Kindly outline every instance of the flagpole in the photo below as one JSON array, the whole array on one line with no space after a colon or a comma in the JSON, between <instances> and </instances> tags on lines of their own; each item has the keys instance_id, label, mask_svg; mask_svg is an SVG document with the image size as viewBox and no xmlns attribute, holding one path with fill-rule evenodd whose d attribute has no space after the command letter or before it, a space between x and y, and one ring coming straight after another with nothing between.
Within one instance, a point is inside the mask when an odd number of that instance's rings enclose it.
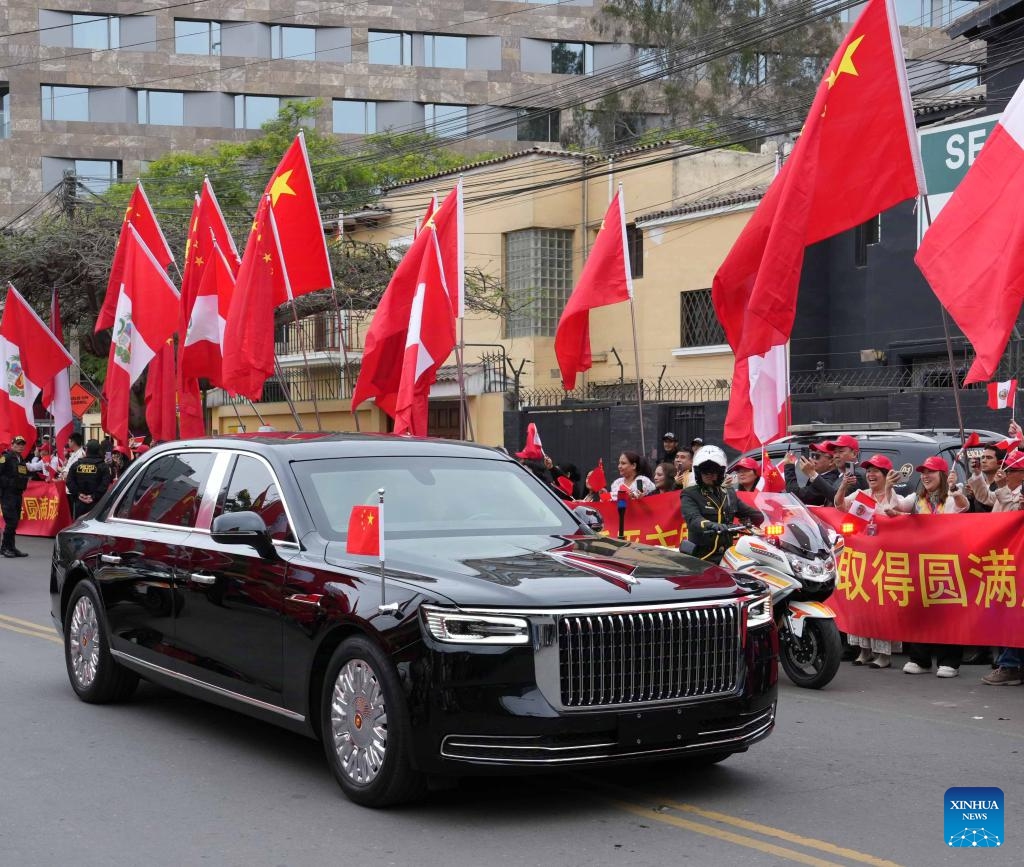
<instances>
[{"instance_id":1,"label":"flagpole","mask_svg":"<svg viewBox=\"0 0 1024 867\"><path fill-rule=\"evenodd\" d=\"M245 430L245 425L241 418L240 414L238 410L237 405L232 399L231 401L229 395L229 402L232 407L238 423L239 431L244 432Z\"/></svg>"},{"instance_id":2,"label":"flagpole","mask_svg":"<svg viewBox=\"0 0 1024 867\"><path fill-rule=\"evenodd\" d=\"M292 397L290 393L290 389L285 381L279 360L275 353L274 362L276 375L287 404L299 431L305 431L295 407Z\"/></svg>"},{"instance_id":3,"label":"flagpole","mask_svg":"<svg viewBox=\"0 0 1024 867\"><path fill-rule=\"evenodd\" d=\"M458 294L458 302L456 310L458 316L459 334L456 351L457 378L459 393L460 421L460 439L466 440L469 431L469 440L473 439L469 426L469 418L465 385L464 360L464 263L461 252L464 248L464 226L463 177L460 173L458 185L457 232L459 239L458 243L457 266L458 272L455 290Z\"/></svg>"},{"instance_id":4,"label":"flagpole","mask_svg":"<svg viewBox=\"0 0 1024 867\"><path fill-rule=\"evenodd\" d=\"M647 459L644 424L641 371L635 312L635 304L631 284L627 284L630 286L629 301L636 373L637 404L639 420L641 454ZM624 257L626 268L626 277L628 282L631 275L631 264L626 243L625 234L623 234L623 243L626 248ZM624 207L624 194L620 183L618 190L623 232L625 232ZM609 158L609 205L614 197L613 191L612 158Z\"/></svg>"},{"instance_id":5,"label":"flagpole","mask_svg":"<svg viewBox=\"0 0 1024 867\"><path fill-rule=\"evenodd\" d=\"M959 392L959 384L955 365L950 332L948 315L945 307L939 300L947 353L951 376L951 382L960 435L961 442L965 441L965 432ZM921 195L921 199L923 204L926 221L926 231L932 223L929 200L927 195Z\"/></svg>"},{"instance_id":6,"label":"flagpole","mask_svg":"<svg viewBox=\"0 0 1024 867\"><path fill-rule=\"evenodd\" d=\"M297 310L297 306L294 297L290 297L290 302L296 333L303 359L304 367L311 394L316 422L318 431L323 429L315 391L315 385L312 377Z\"/></svg>"},{"instance_id":7,"label":"flagpole","mask_svg":"<svg viewBox=\"0 0 1024 867\"><path fill-rule=\"evenodd\" d=\"M398 603L387 603L386 596L385 546L383 512L384 508L385 488L379 488L378 493L378 538L381 598L377 613L397 615L399 608Z\"/></svg>"},{"instance_id":8,"label":"flagpole","mask_svg":"<svg viewBox=\"0 0 1024 867\"><path fill-rule=\"evenodd\" d=\"M258 420L260 426L265 426L265 421L264 419L256 407L255 403L249 398L244 398L249 405ZM237 408L236 413L237 415Z\"/></svg>"}]
</instances>

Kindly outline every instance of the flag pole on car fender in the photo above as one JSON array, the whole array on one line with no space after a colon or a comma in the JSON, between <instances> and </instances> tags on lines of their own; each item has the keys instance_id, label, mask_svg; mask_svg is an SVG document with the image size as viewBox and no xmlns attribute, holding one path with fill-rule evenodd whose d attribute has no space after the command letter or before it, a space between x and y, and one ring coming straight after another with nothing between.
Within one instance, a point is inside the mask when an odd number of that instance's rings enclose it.
<instances>
[{"instance_id":1,"label":"flag pole on car fender","mask_svg":"<svg viewBox=\"0 0 1024 867\"><path fill-rule=\"evenodd\" d=\"M397 603L387 603L386 598L385 546L384 531L384 507L385 489L381 487L378 491L378 536L379 558L381 593L381 600L377 613L397 615L399 608Z\"/></svg>"}]
</instances>

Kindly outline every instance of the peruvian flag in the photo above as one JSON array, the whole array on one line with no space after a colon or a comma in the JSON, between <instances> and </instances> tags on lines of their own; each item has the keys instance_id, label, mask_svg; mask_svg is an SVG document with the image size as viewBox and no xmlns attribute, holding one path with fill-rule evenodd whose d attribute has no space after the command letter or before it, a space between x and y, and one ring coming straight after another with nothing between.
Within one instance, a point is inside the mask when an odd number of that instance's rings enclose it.
<instances>
[{"instance_id":1,"label":"peruvian flag","mask_svg":"<svg viewBox=\"0 0 1024 867\"><path fill-rule=\"evenodd\" d=\"M16 289L8 282L8 292L0 324L0 361L2 365L3 387L0 391L0 437L9 442L18 434L26 439L26 454L32 449L36 436L33 406L43 387L52 382L59 372L64 370L74 362L71 356Z\"/></svg>"},{"instance_id":2,"label":"peruvian flag","mask_svg":"<svg viewBox=\"0 0 1024 867\"><path fill-rule=\"evenodd\" d=\"M290 298L289 273L285 265L270 196L264 196L261 200L246 247L229 308L222 340L222 386L231 393L244 396L253 401L261 401L264 382L274 373L274 309L278 303L277 298Z\"/></svg>"},{"instance_id":3,"label":"peruvian flag","mask_svg":"<svg viewBox=\"0 0 1024 867\"><path fill-rule=\"evenodd\" d=\"M45 384L42 390L42 403L54 419L54 436L52 446L56 455L62 460L67 439L73 431L73 415L71 406L69 370L63 369L57 373L51 381ZM63 335L58 298L55 287L51 294L50 329L56 341L63 346Z\"/></svg>"},{"instance_id":4,"label":"peruvian flag","mask_svg":"<svg viewBox=\"0 0 1024 867\"><path fill-rule=\"evenodd\" d=\"M755 355L736 362L724 432L725 441L744 451L774 441L787 432L790 408L787 344L775 345L766 355Z\"/></svg>"},{"instance_id":5,"label":"peruvian flag","mask_svg":"<svg viewBox=\"0 0 1024 867\"><path fill-rule=\"evenodd\" d=\"M976 357L963 384L987 381L995 372L1019 313L1024 289L1024 213L1020 204L1024 195L1024 85L1020 85L968 172L925 234L915 260L936 295L974 347Z\"/></svg>"},{"instance_id":6,"label":"peruvian flag","mask_svg":"<svg viewBox=\"0 0 1024 867\"><path fill-rule=\"evenodd\" d=\"M143 188L141 181L138 181L129 201L124 217L111 268L103 304L95 324L95 333L114 325L116 309L125 266L125 240L128 226L132 226L158 263L165 270L175 260Z\"/></svg>"},{"instance_id":7,"label":"peruvian flag","mask_svg":"<svg viewBox=\"0 0 1024 867\"><path fill-rule=\"evenodd\" d=\"M123 238L123 268L115 313L114 327L108 359L107 377L104 384L103 427L117 443L126 444L129 440L129 413L131 388L175 331L180 300L179 294L160 263L131 224L127 224L127 231Z\"/></svg>"},{"instance_id":8,"label":"peruvian flag","mask_svg":"<svg viewBox=\"0 0 1024 867\"><path fill-rule=\"evenodd\" d=\"M1013 408L1015 403L1015 396L1017 388L1017 379L1011 379L1011 380L1000 382L987 383L988 401L988 408L995 410L1009 408Z\"/></svg>"},{"instance_id":9,"label":"peruvian flag","mask_svg":"<svg viewBox=\"0 0 1024 867\"><path fill-rule=\"evenodd\" d=\"M779 363L768 355L783 351L792 330L803 258L807 246L853 227L925 189L893 0L869 0L829 64L796 145L716 274L712 292L716 312L737 359L725 441L741 450L756 440L750 390L757 387L761 374L749 361L745 372L741 363L760 356L762 366L777 372Z\"/></svg>"},{"instance_id":10,"label":"peruvian flag","mask_svg":"<svg viewBox=\"0 0 1024 867\"><path fill-rule=\"evenodd\" d=\"M208 260L205 264L202 279L195 297L184 340L179 350L181 374L186 383L206 377L214 386L222 387L222 342L235 284L235 276L231 262L221 251L219 244L215 240L211 247ZM187 436L183 425L182 435Z\"/></svg>"},{"instance_id":11,"label":"peruvian flag","mask_svg":"<svg viewBox=\"0 0 1024 867\"><path fill-rule=\"evenodd\" d=\"M241 262L236 247L209 179L204 177L201 193L196 196L189 225L181 292L181 305L178 334L183 336L188 333L194 309L204 277L219 256L224 255L234 276ZM187 346L182 340L178 349L178 382L181 434L183 438L204 436L206 432L203 408L198 379L206 374L200 373L189 376L185 374ZM220 355L218 340L216 372L220 370Z\"/></svg>"},{"instance_id":12,"label":"peruvian flag","mask_svg":"<svg viewBox=\"0 0 1024 867\"><path fill-rule=\"evenodd\" d=\"M867 491L859 490L851 501L847 510L854 527L853 532L862 532L874 518L877 507L877 503L872 495Z\"/></svg>"},{"instance_id":13,"label":"peruvian flag","mask_svg":"<svg viewBox=\"0 0 1024 867\"><path fill-rule=\"evenodd\" d=\"M280 284L274 298L274 306L313 291L335 287L328 255L327 244L320 217L319 208L303 133L300 131L270 179L264 192L264 197L269 197L274 220L277 226L278 244L283 260L281 264L287 271L290 294L286 293L284 283Z\"/></svg>"},{"instance_id":14,"label":"peruvian flag","mask_svg":"<svg viewBox=\"0 0 1024 867\"><path fill-rule=\"evenodd\" d=\"M610 204L576 286L569 298L560 318L555 335L554 346L565 390L570 391L575 388L577 374L590 369L592 365L589 326L590 309L633 299L633 288L627 241L624 203L621 186Z\"/></svg>"},{"instance_id":15,"label":"peruvian flag","mask_svg":"<svg viewBox=\"0 0 1024 867\"><path fill-rule=\"evenodd\" d=\"M457 186L437 209L429 211L423 226L396 269L382 297L366 335L362 363L350 406L353 412L366 400L373 398L379 408L391 417L395 417L414 299L418 289L424 258L428 253L435 257L438 249L443 260L441 270L446 291L450 289L448 277L457 271L461 274L461 265L452 263L446 259L458 251L458 246L443 241L461 233L461 197ZM453 291L448 291L450 309L453 317L457 315L458 303Z\"/></svg>"},{"instance_id":16,"label":"peruvian flag","mask_svg":"<svg viewBox=\"0 0 1024 867\"><path fill-rule=\"evenodd\" d=\"M429 242L422 258L412 303L396 403L394 435L426 436L430 385L436 380L436 371L453 350L456 342L454 311L446 286L439 242L431 220L420 233Z\"/></svg>"}]
</instances>

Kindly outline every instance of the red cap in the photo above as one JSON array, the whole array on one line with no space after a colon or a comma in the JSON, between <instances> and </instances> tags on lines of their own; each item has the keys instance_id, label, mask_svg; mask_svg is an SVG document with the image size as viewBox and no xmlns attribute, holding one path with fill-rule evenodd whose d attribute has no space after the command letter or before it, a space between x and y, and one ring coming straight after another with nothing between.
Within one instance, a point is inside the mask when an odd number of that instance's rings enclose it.
<instances>
[{"instance_id":1,"label":"red cap","mask_svg":"<svg viewBox=\"0 0 1024 867\"><path fill-rule=\"evenodd\" d=\"M833 445L832 441L827 440L820 443L812 443L809 448L812 450L831 455L833 449Z\"/></svg>"},{"instance_id":2,"label":"red cap","mask_svg":"<svg viewBox=\"0 0 1024 867\"><path fill-rule=\"evenodd\" d=\"M567 495L571 496L573 493L573 483L567 476L559 476L555 481L556 486Z\"/></svg>"},{"instance_id":3,"label":"red cap","mask_svg":"<svg viewBox=\"0 0 1024 867\"><path fill-rule=\"evenodd\" d=\"M759 463L751 457L745 457L736 462L733 466L732 470L745 469L751 470L760 474L761 467Z\"/></svg>"},{"instance_id":4,"label":"red cap","mask_svg":"<svg viewBox=\"0 0 1024 867\"><path fill-rule=\"evenodd\" d=\"M937 471L945 473L949 473L949 466L946 460L939 456L930 456L920 465L915 468L918 473L926 470Z\"/></svg>"},{"instance_id":5,"label":"red cap","mask_svg":"<svg viewBox=\"0 0 1024 867\"><path fill-rule=\"evenodd\" d=\"M1008 455L1004 461L1003 470L1008 471L1012 470L1019 471L1024 471L1024 452L1015 450Z\"/></svg>"},{"instance_id":6,"label":"red cap","mask_svg":"<svg viewBox=\"0 0 1024 867\"><path fill-rule=\"evenodd\" d=\"M865 461L861 462L860 466L865 469L872 467L876 468L885 472L890 472L893 468L893 464L889 458L880 454L875 454Z\"/></svg>"},{"instance_id":7,"label":"red cap","mask_svg":"<svg viewBox=\"0 0 1024 867\"><path fill-rule=\"evenodd\" d=\"M859 443L852 435L843 434L836 438L832 443L833 448L838 447L846 447L859 452Z\"/></svg>"}]
</instances>

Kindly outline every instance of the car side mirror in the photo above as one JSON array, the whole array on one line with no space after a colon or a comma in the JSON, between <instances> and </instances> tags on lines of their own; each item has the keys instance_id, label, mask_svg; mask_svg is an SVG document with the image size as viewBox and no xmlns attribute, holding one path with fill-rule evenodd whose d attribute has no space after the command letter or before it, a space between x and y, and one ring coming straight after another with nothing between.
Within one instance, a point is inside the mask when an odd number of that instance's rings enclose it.
<instances>
[{"instance_id":1,"label":"car side mirror","mask_svg":"<svg viewBox=\"0 0 1024 867\"><path fill-rule=\"evenodd\" d=\"M574 515L591 531L595 534L600 533L604 528L603 519L599 511L591 507L579 505L573 509Z\"/></svg>"},{"instance_id":2,"label":"car side mirror","mask_svg":"<svg viewBox=\"0 0 1024 867\"><path fill-rule=\"evenodd\" d=\"M236 545L251 545L264 559L277 559L277 554L269 531L260 514L250 511L239 511L219 515L213 520L211 528L211 539L219 544Z\"/></svg>"}]
</instances>

